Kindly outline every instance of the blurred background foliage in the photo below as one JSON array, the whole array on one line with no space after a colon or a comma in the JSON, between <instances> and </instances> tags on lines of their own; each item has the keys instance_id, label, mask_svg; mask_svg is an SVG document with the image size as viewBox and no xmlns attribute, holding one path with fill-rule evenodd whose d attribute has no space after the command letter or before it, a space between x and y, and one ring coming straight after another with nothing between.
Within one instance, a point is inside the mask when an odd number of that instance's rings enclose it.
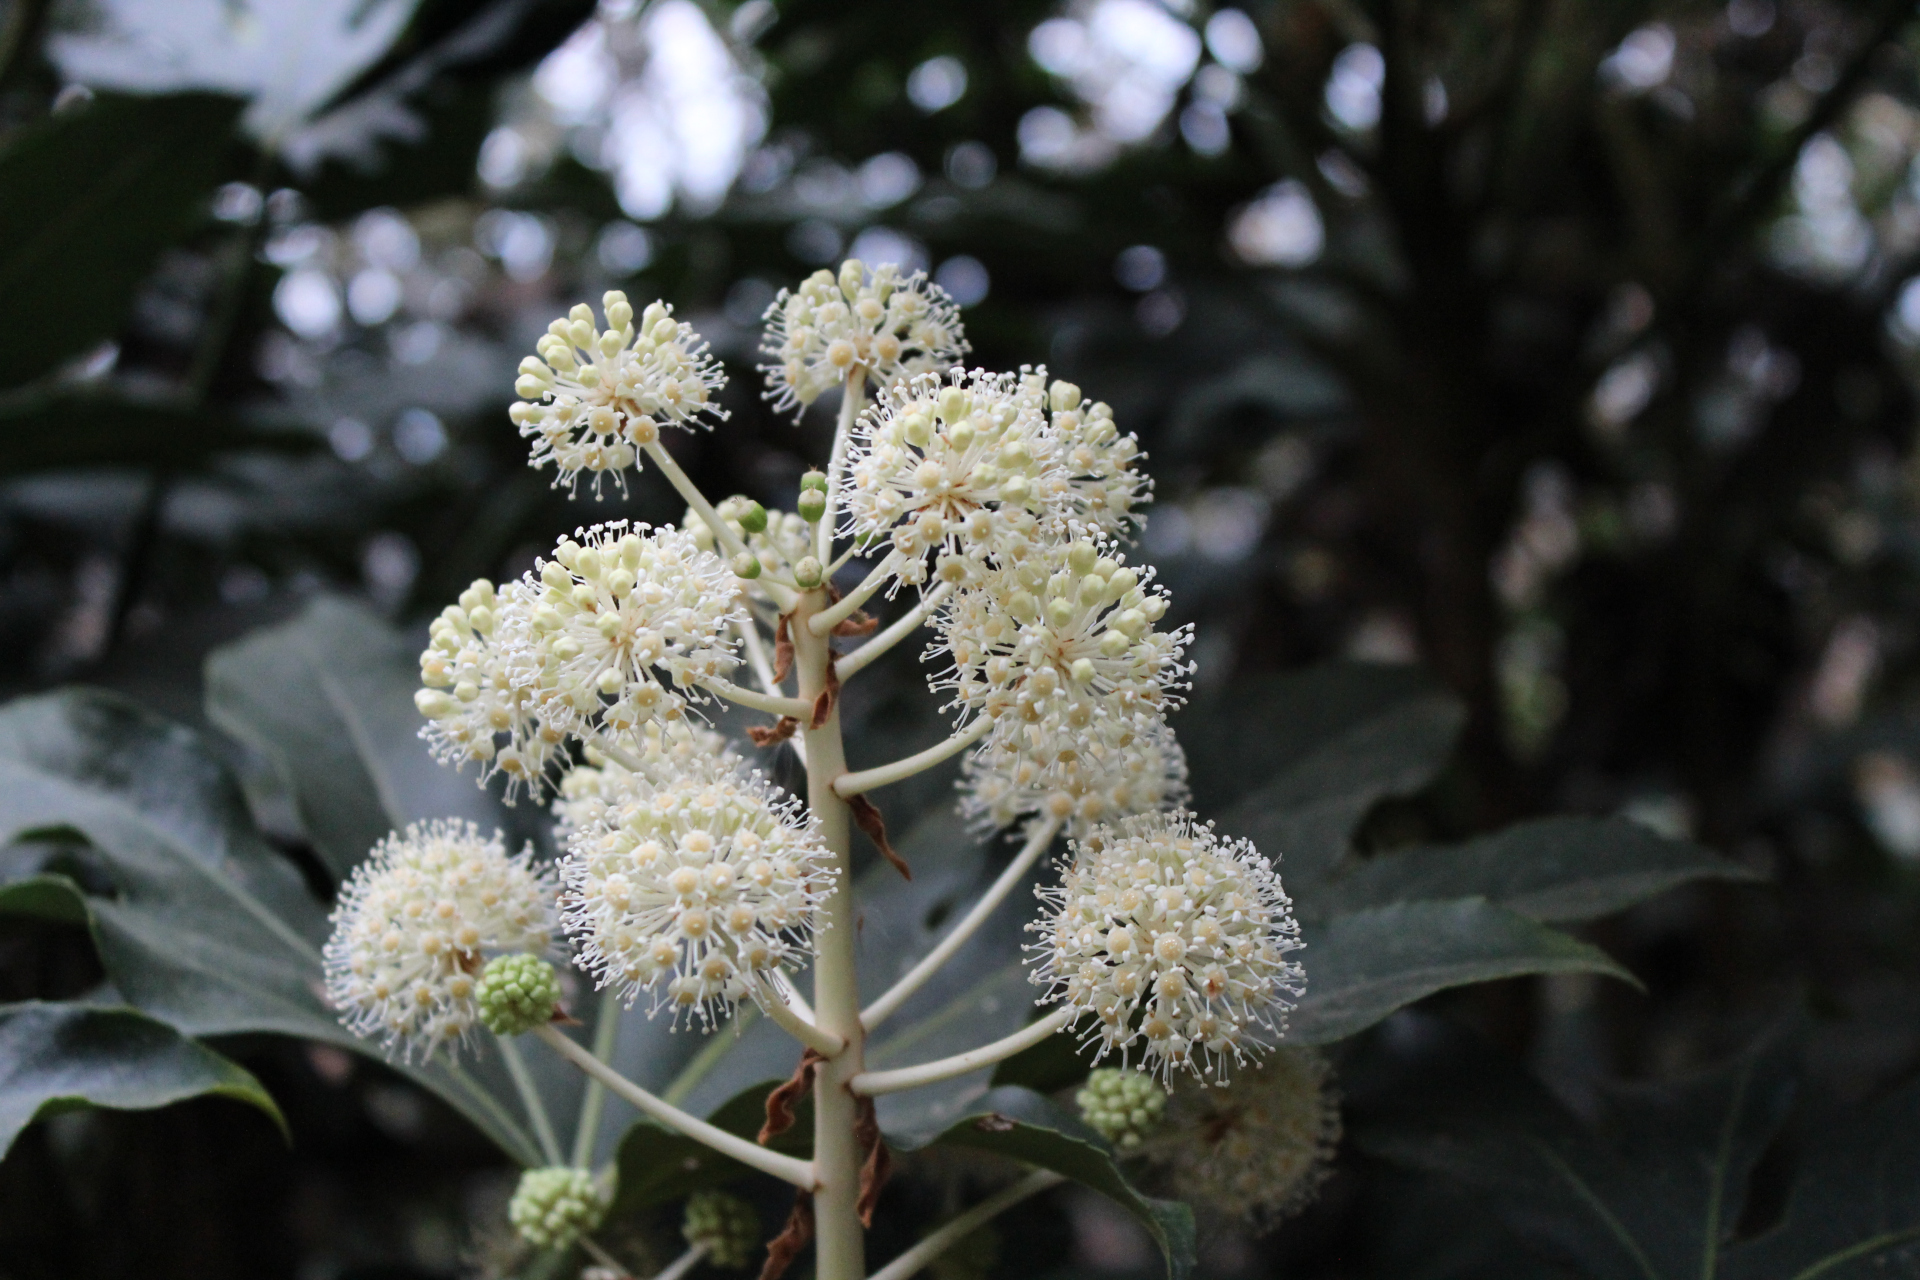
<instances>
[{"instance_id":1,"label":"blurred background foliage","mask_svg":"<svg viewBox=\"0 0 1920 1280\"><path fill-rule=\"evenodd\" d=\"M584 516L532 470L505 413L514 366L553 315L612 286L674 302L729 362L728 423L674 445L701 485L787 507L830 424L779 419L757 397L757 320L776 289L845 254L927 268L961 303L980 364L1042 363L1110 404L1147 447L1159 491L1143 546L1198 629L1199 695L1323 658L1427 665L1468 704L1466 747L1434 789L1373 814L1370 847L1463 836L1536 812L1623 813L1730 853L1776 885L1693 887L1595 927L1647 993L1573 977L1517 981L1441 1001L1587 1114L1601 1077L1664 1078L1735 1051L1788 1008L1813 1011L1805 1058L1824 1090L1860 1098L1920 1066L1920 475L1912 429L1920 366L1920 31L1911 4L1864 0L1398 0L1080 0L940 6L752 0L12 0L0 25L0 682L8 695L84 680L203 723L201 665L209 651L329 590L357 591L398 622L422 620L475 575L512 576ZM466 1233L510 1185L485 1146L418 1093L334 1050L262 1043L244 1054L294 1124L290 1151L257 1116L220 1102L37 1126L0 1169L0 1275L421 1276L484 1269L486 1246ZM1431 1241L1472 1237L1459 1206L1351 1152L1318 1207L1265 1242L1213 1240L1208 1275L1471 1275ZM1094 1199L1001 1227L1042 1262L1102 1275L1152 1271L1150 1247ZM76 931L9 921L0 932L0 996L70 996L96 973ZM903 664L860 713L897 729L932 709ZM679 505L649 472L592 514L677 521Z\"/></svg>"}]
</instances>

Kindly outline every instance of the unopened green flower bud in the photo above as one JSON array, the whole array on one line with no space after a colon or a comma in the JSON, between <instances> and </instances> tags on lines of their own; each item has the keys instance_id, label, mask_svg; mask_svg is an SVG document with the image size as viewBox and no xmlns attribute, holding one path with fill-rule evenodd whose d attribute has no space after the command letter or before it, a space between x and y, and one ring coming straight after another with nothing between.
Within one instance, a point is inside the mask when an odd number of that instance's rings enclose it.
<instances>
[{"instance_id":1,"label":"unopened green flower bud","mask_svg":"<svg viewBox=\"0 0 1920 1280\"><path fill-rule=\"evenodd\" d=\"M1160 1122L1166 1107L1166 1094L1152 1078L1138 1071L1119 1068L1101 1068L1093 1071L1075 1099L1083 1119L1117 1148L1124 1151L1138 1146Z\"/></svg>"},{"instance_id":2,"label":"unopened green flower bud","mask_svg":"<svg viewBox=\"0 0 1920 1280\"><path fill-rule=\"evenodd\" d=\"M823 567L817 557L807 556L794 563L793 570L796 584L804 589L813 589L820 585L824 575Z\"/></svg>"},{"instance_id":3,"label":"unopened green flower bud","mask_svg":"<svg viewBox=\"0 0 1920 1280\"><path fill-rule=\"evenodd\" d=\"M520 1236L530 1244L541 1249L561 1249L599 1225L607 1207L587 1169L554 1166L524 1171L508 1206L508 1218Z\"/></svg>"},{"instance_id":4,"label":"unopened green flower bud","mask_svg":"<svg viewBox=\"0 0 1920 1280\"><path fill-rule=\"evenodd\" d=\"M818 522L824 516L826 505L826 496L823 491L816 489L803 489L799 495L797 505L797 513L810 524Z\"/></svg>"},{"instance_id":5,"label":"unopened green flower bud","mask_svg":"<svg viewBox=\"0 0 1920 1280\"><path fill-rule=\"evenodd\" d=\"M703 1246L707 1249L706 1261L712 1266L725 1269L739 1269L747 1266L761 1240L761 1223L753 1206L740 1198L720 1191L701 1191L692 1195L687 1202L682 1232L690 1246Z\"/></svg>"},{"instance_id":6,"label":"unopened green flower bud","mask_svg":"<svg viewBox=\"0 0 1920 1280\"><path fill-rule=\"evenodd\" d=\"M510 1036L523 1034L551 1020L560 996L558 979L553 966L541 957L525 954L498 956L488 963L482 972L475 994L482 1024L497 1035Z\"/></svg>"},{"instance_id":7,"label":"unopened green flower bud","mask_svg":"<svg viewBox=\"0 0 1920 1280\"><path fill-rule=\"evenodd\" d=\"M744 551L732 557L731 564L734 573L742 579L751 580L760 576L763 568L759 559L750 552Z\"/></svg>"},{"instance_id":8,"label":"unopened green flower bud","mask_svg":"<svg viewBox=\"0 0 1920 1280\"><path fill-rule=\"evenodd\" d=\"M749 533L757 534L762 532L767 528L768 518L765 508L759 502L749 502L737 517L742 529Z\"/></svg>"},{"instance_id":9,"label":"unopened green flower bud","mask_svg":"<svg viewBox=\"0 0 1920 1280\"><path fill-rule=\"evenodd\" d=\"M804 492L810 490L817 490L824 493L827 488L827 477L823 472L816 470L811 470L803 474L800 480L800 489Z\"/></svg>"}]
</instances>

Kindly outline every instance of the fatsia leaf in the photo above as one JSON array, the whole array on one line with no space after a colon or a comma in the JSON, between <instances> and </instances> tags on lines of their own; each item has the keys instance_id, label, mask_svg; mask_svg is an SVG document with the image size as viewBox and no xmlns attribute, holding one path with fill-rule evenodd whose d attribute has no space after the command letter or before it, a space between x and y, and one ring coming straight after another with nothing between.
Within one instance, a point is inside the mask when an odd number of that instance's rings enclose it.
<instances>
[{"instance_id":1,"label":"fatsia leaf","mask_svg":"<svg viewBox=\"0 0 1920 1280\"><path fill-rule=\"evenodd\" d=\"M1139 1192L1126 1177L1105 1140L1047 1097L1020 1086L1001 1086L976 1099L953 1124L933 1138L930 1144L986 1151L1059 1173L1112 1199L1138 1221L1161 1249L1170 1280L1184 1280L1194 1268L1194 1225L1191 1211L1183 1204L1152 1199Z\"/></svg>"},{"instance_id":2,"label":"fatsia leaf","mask_svg":"<svg viewBox=\"0 0 1920 1280\"><path fill-rule=\"evenodd\" d=\"M1594 1280L1689 1280L1718 1277L1728 1238L1741 1213L1753 1168L1778 1131L1794 1092L1787 1055L1779 1044L1768 1045L1701 1076L1664 1086L1614 1087L1601 1092L1597 1133L1572 1116L1527 1074L1465 1034L1422 1019L1406 1040L1421 1043L1420 1052L1368 1079L1366 1070L1349 1075L1352 1139L1370 1153L1476 1189L1486 1196L1512 1232L1546 1258Z\"/></svg>"},{"instance_id":3,"label":"fatsia leaf","mask_svg":"<svg viewBox=\"0 0 1920 1280\"><path fill-rule=\"evenodd\" d=\"M14 386L48 372L50 362L75 355L115 335L138 286L159 256L203 211L220 176L241 104L230 98L201 93L149 98L103 93L90 103L42 122L16 136L0 154L0 293L9 300L0 321L0 386Z\"/></svg>"},{"instance_id":4,"label":"fatsia leaf","mask_svg":"<svg viewBox=\"0 0 1920 1280\"><path fill-rule=\"evenodd\" d=\"M1450 754L1464 718L1459 702L1424 678L1397 667L1332 666L1269 681L1182 719L1178 727L1191 758L1196 807L1228 834L1247 837L1278 864L1303 916L1318 913L1318 884L1346 853L1359 820L1382 798L1415 792L1432 781Z\"/></svg>"},{"instance_id":5,"label":"fatsia leaf","mask_svg":"<svg viewBox=\"0 0 1920 1280\"><path fill-rule=\"evenodd\" d=\"M286 1133L285 1121L270 1096L246 1069L159 1021L132 1010L63 1003L29 1002L0 1006L0 1157L4 1155L21 1130L38 1119L88 1107L134 1110L154 1109L207 1094L232 1098L260 1109Z\"/></svg>"},{"instance_id":6,"label":"fatsia leaf","mask_svg":"<svg viewBox=\"0 0 1920 1280\"><path fill-rule=\"evenodd\" d=\"M258 631L213 653L206 663L207 715L218 727L253 748L272 764L317 852L335 877L343 877L381 837L413 820L466 816L488 829L511 825L512 816L471 778L436 764L417 735L421 719L414 705L420 646L360 604L323 596L286 624Z\"/></svg>"},{"instance_id":7,"label":"fatsia leaf","mask_svg":"<svg viewBox=\"0 0 1920 1280\"><path fill-rule=\"evenodd\" d=\"M252 824L237 785L199 736L101 690L74 689L14 701L0 708L0 840L56 827L83 836L110 884L103 892L84 891L73 879L47 874L24 883L0 905L59 911L58 894L81 895L103 965L116 989L132 1005L189 1036L265 1031L318 1040L374 1056L379 1050L347 1032L324 1003L320 950L328 930L325 908L310 894L292 864L264 841ZM429 1066L398 1068L449 1101L506 1150L524 1160L536 1159L499 1060L486 1053L468 1069L451 1069L442 1059ZM566 1102L574 1077L545 1063L557 1102Z\"/></svg>"},{"instance_id":8,"label":"fatsia leaf","mask_svg":"<svg viewBox=\"0 0 1920 1280\"><path fill-rule=\"evenodd\" d=\"M1525 974L1579 972L1601 973L1634 983L1633 976L1596 948L1510 910L1474 897L1453 901L1400 903L1339 916L1326 923L1304 926L1307 992L1289 1019L1288 1042L1321 1045L1356 1034L1402 1007L1443 989Z\"/></svg>"},{"instance_id":9,"label":"fatsia leaf","mask_svg":"<svg viewBox=\"0 0 1920 1280\"><path fill-rule=\"evenodd\" d=\"M1328 912L1348 912L1408 901L1478 896L1543 922L1572 922L1596 919L1679 885L1701 879L1756 881L1760 875L1688 842L1667 839L1630 820L1560 816L1524 822L1491 835L1449 847L1406 849L1350 864L1324 891L1319 905Z\"/></svg>"},{"instance_id":10,"label":"fatsia leaf","mask_svg":"<svg viewBox=\"0 0 1920 1280\"><path fill-rule=\"evenodd\" d=\"M1920 1259L1920 1082L1911 1082L1886 1097L1849 1115L1827 1115L1814 1125L1782 1223L1769 1233L1726 1250L1724 1280L1851 1280L1912 1273Z\"/></svg>"}]
</instances>

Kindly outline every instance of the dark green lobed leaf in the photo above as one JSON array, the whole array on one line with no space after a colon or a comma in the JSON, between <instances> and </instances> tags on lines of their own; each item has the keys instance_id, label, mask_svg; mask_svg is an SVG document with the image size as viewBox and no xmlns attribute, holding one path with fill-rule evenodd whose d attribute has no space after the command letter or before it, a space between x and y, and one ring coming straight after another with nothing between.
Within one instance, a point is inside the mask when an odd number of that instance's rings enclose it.
<instances>
[{"instance_id":1,"label":"dark green lobed leaf","mask_svg":"<svg viewBox=\"0 0 1920 1280\"><path fill-rule=\"evenodd\" d=\"M1398 902L1478 896L1545 923L1587 921L1617 911L1684 883L1704 879L1757 882L1759 874L1690 843L1670 840L1626 819L1559 816L1520 823L1494 834L1453 846L1396 851L1352 863L1325 889L1318 906L1329 914L1377 908Z\"/></svg>"},{"instance_id":2,"label":"dark green lobed leaf","mask_svg":"<svg viewBox=\"0 0 1920 1280\"><path fill-rule=\"evenodd\" d=\"M1637 980L1597 948L1481 898L1439 902L1403 902L1340 916L1324 924L1309 924L1303 931L1307 946L1301 956L1307 972L1307 992L1288 1020L1288 1043L1327 1044L1364 1030L1400 1008L1443 989L1526 974L1580 972L1605 974L1633 983Z\"/></svg>"},{"instance_id":3,"label":"dark green lobed leaf","mask_svg":"<svg viewBox=\"0 0 1920 1280\"><path fill-rule=\"evenodd\" d=\"M990 1090L971 1104L964 1115L928 1144L986 1151L1041 1168L1050 1169L1109 1197L1133 1216L1158 1244L1165 1259L1169 1280L1185 1280L1194 1266L1195 1233L1192 1212L1184 1204L1148 1198L1135 1189L1117 1163L1109 1145L1077 1118L1042 1095L1018 1086L1004 1086Z\"/></svg>"},{"instance_id":4,"label":"dark green lobed leaf","mask_svg":"<svg viewBox=\"0 0 1920 1280\"><path fill-rule=\"evenodd\" d=\"M232 1098L260 1109L286 1134L286 1124L276 1105L256 1079L242 1067L170 1027L133 1010L58 1003L32 1002L0 1006L0 1157L4 1155L22 1129L35 1120L87 1107L133 1110L154 1109L199 1096L211 1095Z\"/></svg>"}]
</instances>

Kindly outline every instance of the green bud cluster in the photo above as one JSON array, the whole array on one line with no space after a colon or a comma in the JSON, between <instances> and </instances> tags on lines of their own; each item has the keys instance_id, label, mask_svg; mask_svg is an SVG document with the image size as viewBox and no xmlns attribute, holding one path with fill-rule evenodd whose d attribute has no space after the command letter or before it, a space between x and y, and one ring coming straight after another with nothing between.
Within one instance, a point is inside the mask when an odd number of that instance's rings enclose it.
<instances>
[{"instance_id":1,"label":"green bud cluster","mask_svg":"<svg viewBox=\"0 0 1920 1280\"><path fill-rule=\"evenodd\" d=\"M549 1021L560 998L558 977L552 965L541 957L525 954L497 956L484 967L475 994L482 1024L496 1035L511 1036L523 1034Z\"/></svg>"},{"instance_id":2,"label":"green bud cluster","mask_svg":"<svg viewBox=\"0 0 1920 1280\"><path fill-rule=\"evenodd\" d=\"M761 1240L761 1228L758 1215L753 1206L738 1197L719 1191L701 1191L693 1194L687 1202L682 1231L689 1246L706 1246L708 1262L715 1267L737 1269L747 1266Z\"/></svg>"},{"instance_id":3,"label":"green bud cluster","mask_svg":"<svg viewBox=\"0 0 1920 1280\"><path fill-rule=\"evenodd\" d=\"M607 1207L587 1169L559 1166L525 1170L508 1206L508 1218L520 1236L530 1244L541 1249L563 1248L599 1225Z\"/></svg>"},{"instance_id":4,"label":"green bud cluster","mask_svg":"<svg viewBox=\"0 0 1920 1280\"><path fill-rule=\"evenodd\" d=\"M1118 1149L1125 1150L1137 1147L1161 1121L1167 1101L1164 1091L1152 1078L1138 1071L1115 1068L1101 1068L1093 1071L1075 1098L1083 1119Z\"/></svg>"}]
</instances>

